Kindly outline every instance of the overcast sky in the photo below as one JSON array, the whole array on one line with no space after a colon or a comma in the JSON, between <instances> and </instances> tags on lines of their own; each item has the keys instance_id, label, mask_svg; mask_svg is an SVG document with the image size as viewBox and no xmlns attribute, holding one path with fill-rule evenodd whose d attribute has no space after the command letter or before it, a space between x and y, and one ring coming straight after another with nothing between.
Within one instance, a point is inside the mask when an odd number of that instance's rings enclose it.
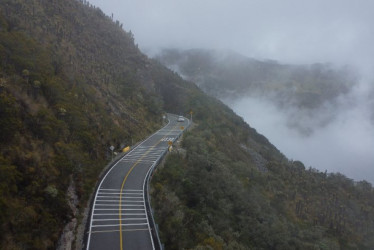
<instances>
[{"instance_id":1,"label":"overcast sky","mask_svg":"<svg viewBox=\"0 0 374 250\"><path fill-rule=\"evenodd\" d=\"M239 100L233 106L234 110L244 117L246 121L266 136L290 158L304 161L307 166L311 165L321 170L339 171L357 180L366 179L374 183L374 126L370 122L368 113L373 112L369 105L371 98L367 93L372 86L374 63L374 0L368 0L240 0L90 0L91 3L99 7L108 15L114 14L114 19L120 21L126 31L130 30L134 33L135 41L143 51L150 55L162 48L177 48L186 49L197 48L233 50L241 54L258 59L273 59L281 62L298 64L303 63L329 62L337 64L350 64L357 67L364 75L359 88L350 95L358 101L348 109L342 108L334 111L338 118L327 127L316 132L314 136L306 138L299 136L287 128L287 114L281 114L266 102L248 99ZM269 114L264 117L258 114ZM272 128L279 127L277 131Z\"/></svg>"},{"instance_id":2,"label":"overcast sky","mask_svg":"<svg viewBox=\"0 0 374 250\"><path fill-rule=\"evenodd\" d=\"M230 49L250 57L272 59L284 62L299 63L321 62L352 63L362 67L372 63L374 52L373 42L374 38L374 0L316 0L310 1L292 0L158 0L90 0L91 3L99 7L109 15L113 13L115 19L123 23L126 31L130 30L134 33L136 41L145 52L153 49L174 47L181 48L209 48Z\"/></svg>"}]
</instances>

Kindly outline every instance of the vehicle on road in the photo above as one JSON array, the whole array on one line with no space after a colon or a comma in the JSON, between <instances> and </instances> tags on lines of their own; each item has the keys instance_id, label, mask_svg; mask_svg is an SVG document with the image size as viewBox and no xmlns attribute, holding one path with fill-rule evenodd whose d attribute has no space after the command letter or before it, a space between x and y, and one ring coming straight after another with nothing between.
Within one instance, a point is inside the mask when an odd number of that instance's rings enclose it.
<instances>
[{"instance_id":1,"label":"vehicle on road","mask_svg":"<svg viewBox=\"0 0 374 250\"><path fill-rule=\"evenodd\" d=\"M179 122L184 122L184 117L183 116L179 116L177 120Z\"/></svg>"}]
</instances>

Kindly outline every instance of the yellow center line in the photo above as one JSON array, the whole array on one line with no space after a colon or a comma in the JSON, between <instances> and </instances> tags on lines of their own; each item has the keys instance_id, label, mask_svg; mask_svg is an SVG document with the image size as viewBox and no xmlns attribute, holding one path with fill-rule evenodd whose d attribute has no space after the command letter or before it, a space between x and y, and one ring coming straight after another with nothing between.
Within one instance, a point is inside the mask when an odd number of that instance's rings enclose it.
<instances>
[{"instance_id":1,"label":"yellow center line","mask_svg":"<svg viewBox=\"0 0 374 250\"><path fill-rule=\"evenodd\" d=\"M122 183L120 191L119 204L119 220L120 224L119 228L120 238L120 249L123 250L122 224L121 225L122 214L121 210L122 204L122 194L124 186L129 175L135 167L139 164L141 160L149 154L150 150L154 148L159 144L161 143L163 139L167 137L170 133L172 131L170 131L160 139L155 145L151 146L149 150L147 150L143 156L135 162L126 175ZM175 130L173 129L179 125L174 125L174 127L170 130Z\"/></svg>"}]
</instances>

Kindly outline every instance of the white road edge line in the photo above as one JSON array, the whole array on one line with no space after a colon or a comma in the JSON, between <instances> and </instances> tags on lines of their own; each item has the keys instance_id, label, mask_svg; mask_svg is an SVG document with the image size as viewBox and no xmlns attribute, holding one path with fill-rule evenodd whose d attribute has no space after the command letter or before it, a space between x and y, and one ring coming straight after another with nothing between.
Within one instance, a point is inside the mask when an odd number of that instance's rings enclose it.
<instances>
[{"instance_id":1,"label":"white road edge line","mask_svg":"<svg viewBox=\"0 0 374 250\"><path fill-rule=\"evenodd\" d=\"M118 207L118 204L95 204L98 206L113 206ZM143 207L145 206L143 205L130 205L132 204L126 205L127 204L123 205L123 207L127 206L140 207L138 206Z\"/></svg>"},{"instance_id":2,"label":"white road edge line","mask_svg":"<svg viewBox=\"0 0 374 250\"><path fill-rule=\"evenodd\" d=\"M136 223L132 224L121 224L105 225L92 225L92 227L107 227L122 226L139 226L148 225L148 223Z\"/></svg>"},{"instance_id":3,"label":"white road edge line","mask_svg":"<svg viewBox=\"0 0 374 250\"><path fill-rule=\"evenodd\" d=\"M122 208L119 210L124 211L145 211L145 209L122 209ZM114 211L119 211L118 207L117 209L108 209L110 208L106 209L102 208L98 208L94 210L101 211L111 210Z\"/></svg>"},{"instance_id":4,"label":"white road edge line","mask_svg":"<svg viewBox=\"0 0 374 250\"><path fill-rule=\"evenodd\" d=\"M142 197L125 197L122 199L142 199ZM98 196L100 198L115 198L118 196L100 196L102 195Z\"/></svg>"},{"instance_id":5,"label":"white road edge line","mask_svg":"<svg viewBox=\"0 0 374 250\"><path fill-rule=\"evenodd\" d=\"M117 216L120 214L118 213L114 214L94 214L94 216ZM126 216L130 215L133 216L144 216L144 213L139 213L133 214L127 213ZM117 219L118 221L118 218Z\"/></svg>"},{"instance_id":6,"label":"white road edge line","mask_svg":"<svg viewBox=\"0 0 374 250\"><path fill-rule=\"evenodd\" d=\"M148 214L147 211L146 212L148 227L149 232L152 244L152 246L153 250L155 250L154 242L153 238L149 224ZM155 161L149 169L144 179L143 184L143 190L146 191L145 186L146 180L150 171L154 168L156 164L155 164L156 162ZM182 132L179 130L175 130L173 131L178 131L178 136L182 133L183 133L184 130L182 130ZM189 126L190 122L188 118L187 117L188 123L187 127ZM178 139L176 138L174 138L173 141L174 142ZM170 119L169 121L168 125L170 123ZM143 199L145 200L145 196ZM164 149L166 150L169 148ZM168 135L167 133L166 135ZM144 193L143 194L144 196ZM149 205L150 207L150 204Z\"/></svg>"},{"instance_id":7,"label":"white road edge line","mask_svg":"<svg viewBox=\"0 0 374 250\"><path fill-rule=\"evenodd\" d=\"M95 208L97 199L99 195L100 190L116 190L114 189L101 189L101 184L102 186L103 182L107 176L118 163L119 163L127 157L135 150L139 147L139 149L144 146L141 145L157 134L164 131L169 133L174 132L179 132L175 135L180 135L184 130L183 128L182 132L179 130L171 130L167 131L166 127L170 124L170 120L168 118L168 122L164 127L157 131L142 142L137 146L131 150L131 151L116 162L109 170L102 179L97 190L96 191L94 202L91 213L91 217L89 233L87 243L87 250L89 249L90 242L92 230L90 229L93 227L97 227L92 225ZM143 190L132 190L135 191L139 191L137 192L143 191L143 202L145 199L144 194L145 188L145 184L147 177L149 173L155 166L156 161L155 163L154 161L152 165L149 169L146 176L145 177L143 183ZM147 223L143 224L148 226L148 230L150 235L150 238L153 239L149 223L148 215L146 211L145 210L147 209L144 209L147 220ZM154 250L155 248L153 240L151 240L152 245L153 249ZM187 127L190 125L190 119L186 118L188 122ZM140 210L138 209L120 209L123 210ZM177 140L177 138L173 138L173 142ZM115 226L124 226L121 224L119 224ZM163 151L160 150L160 155ZM103 209L95 209L98 210L105 210ZM133 224L136 225L142 225L140 224ZM107 210L112 210L110 209L104 209ZM127 224L125 225L129 225L131 224ZM152 147L147 147L150 148ZM125 190L128 191L130 190Z\"/></svg>"},{"instance_id":8,"label":"white road edge line","mask_svg":"<svg viewBox=\"0 0 374 250\"><path fill-rule=\"evenodd\" d=\"M100 195L105 194L116 194L131 195L141 195L141 193L137 193L127 192L122 193L118 192L101 192Z\"/></svg>"},{"instance_id":9,"label":"white road edge line","mask_svg":"<svg viewBox=\"0 0 374 250\"><path fill-rule=\"evenodd\" d=\"M126 189L126 193L127 191L131 191L142 192L142 190L130 189ZM98 191L103 190L108 190L121 191L121 189L105 189L103 188ZM136 148L132 149L135 150L135 149Z\"/></svg>"},{"instance_id":10,"label":"white road edge line","mask_svg":"<svg viewBox=\"0 0 374 250\"><path fill-rule=\"evenodd\" d=\"M110 173L117 164L121 162L122 159L126 157L127 154L124 156L115 163L107 172L100 182L100 183L96 191L96 192L92 209L91 214L90 224L89 233L87 241L87 248L85 249L89 250L91 235L92 222L94 211L94 210L96 203L97 196L105 179L109 173ZM164 127L157 131L152 135L138 145L129 152L130 153L134 150L135 150L144 143L156 134L162 129L166 128L170 123L170 120L168 120L168 125L167 123ZM143 191L141 190L133 190L136 191ZM153 246L153 242L152 240L152 244ZM154 250L154 247L153 248Z\"/></svg>"},{"instance_id":11,"label":"white road edge line","mask_svg":"<svg viewBox=\"0 0 374 250\"><path fill-rule=\"evenodd\" d=\"M143 203L144 205L144 201L125 201L127 202L122 201L121 204L128 203L141 203L139 204ZM114 202L118 203L120 201L118 200L97 200L97 202Z\"/></svg>"},{"instance_id":12,"label":"white road edge line","mask_svg":"<svg viewBox=\"0 0 374 250\"><path fill-rule=\"evenodd\" d=\"M146 217L142 218L129 218L121 219L122 220L126 220L124 221L129 220L146 220ZM94 219L94 221L111 221L115 220L118 221L118 217L117 219Z\"/></svg>"}]
</instances>

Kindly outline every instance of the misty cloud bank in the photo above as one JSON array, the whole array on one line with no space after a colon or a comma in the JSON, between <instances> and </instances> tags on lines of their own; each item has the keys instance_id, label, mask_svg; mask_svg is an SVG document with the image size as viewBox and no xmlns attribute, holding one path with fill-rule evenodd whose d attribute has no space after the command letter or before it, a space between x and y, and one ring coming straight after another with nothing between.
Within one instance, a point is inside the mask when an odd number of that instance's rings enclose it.
<instances>
[{"instance_id":1,"label":"misty cloud bank","mask_svg":"<svg viewBox=\"0 0 374 250\"><path fill-rule=\"evenodd\" d=\"M133 32L136 40L142 50L151 53L156 50L167 48L175 48L190 49L194 48L217 49L231 49L249 57L261 59L269 58L287 63L311 63L318 62L349 63L358 64L363 67L372 62L374 33L372 32L374 1L328 0L301 1L287 0L278 1L268 0L238 0L234 1L226 0L207 0L203 1L195 0L184 1L166 0L157 1L145 0L141 1L121 0L89 0L108 14L114 13L114 17L124 24L124 28Z\"/></svg>"},{"instance_id":2,"label":"misty cloud bank","mask_svg":"<svg viewBox=\"0 0 374 250\"><path fill-rule=\"evenodd\" d=\"M306 123L314 123L322 117L330 117L329 122L323 126L317 126L312 134L308 134L302 133L289 124L290 117L295 112L295 109L285 110L278 107L272 102L266 99L253 97L241 98L237 100L226 100L226 103L230 106L240 115L253 127L263 134L290 159L302 161L308 168L310 166L321 171L327 170L329 172L339 172L344 174L348 177L357 180L367 180L374 184L374 129L372 95L373 89L369 83L361 83L350 93L340 99L337 108L331 109L319 110L324 113L312 115L301 122Z\"/></svg>"},{"instance_id":3,"label":"misty cloud bank","mask_svg":"<svg viewBox=\"0 0 374 250\"><path fill-rule=\"evenodd\" d=\"M330 62L340 66L348 64L359 68L362 78L360 84L352 92L329 103L325 103L318 109L301 110L294 106L281 109L273 102L268 99L254 95L227 103L245 118L248 123L266 136L282 151L290 158L302 160L307 165L321 170L338 171L356 179L366 179L374 183L374 90L373 86L374 52L373 13L374 1L331 0L299 1L290 0L278 1L265 0L257 1L253 0L223 1L212 0L200 1L196 0L186 1L164 0L160 1L100 0L89 1L98 6L109 15L114 14L114 19L118 19L126 30L134 33L136 42L143 51L152 56L164 48L192 49L197 48L234 50L245 56L260 59L271 59L290 64L308 64Z\"/></svg>"},{"instance_id":4,"label":"misty cloud bank","mask_svg":"<svg viewBox=\"0 0 374 250\"><path fill-rule=\"evenodd\" d=\"M311 166L321 171L338 172L356 180L364 179L374 183L374 126L373 113L374 81L367 75L353 67L347 66L342 67L330 64L294 65L283 64L268 60L262 61L249 58L227 51L202 50L198 49L182 51L169 49L162 52L155 58L188 80L195 82L207 93L220 99L230 106L245 119L247 123L264 135L282 152L290 159L302 161L307 167Z\"/></svg>"}]
</instances>

